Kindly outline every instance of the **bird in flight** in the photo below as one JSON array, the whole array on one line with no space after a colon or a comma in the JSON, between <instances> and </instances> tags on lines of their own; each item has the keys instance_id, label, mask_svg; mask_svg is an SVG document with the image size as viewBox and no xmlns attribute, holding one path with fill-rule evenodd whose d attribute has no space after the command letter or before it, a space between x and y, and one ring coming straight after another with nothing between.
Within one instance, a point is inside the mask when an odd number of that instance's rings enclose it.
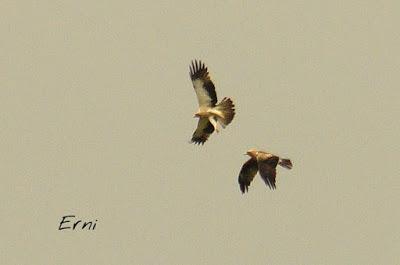
<instances>
[{"instance_id":1,"label":"bird in flight","mask_svg":"<svg viewBox=\"0 0 400 265\"><path fill-rule=\"evenodd\" d=\"M276 168L278 164L283 167L288 169L292 169L292 163L290 159L283 159L277 156L270 153L253 149L249 149L246 154L250 156L250 159L244 163L239 174L238 180L242 193L248 192L248 188L258 171L259 172L263 180L270 189L275 189L276 187L275 183L276 175Z\"/></svg>"},{"instance_id":2,"label":"bird in flight","mask_svg":"<svg viewBox=\"0 0 400 265\"><path fill-rule=\"evenodd\" d=\"M231 99L227 97L223 98L221 102L217 104L217 96L214 85L210 78L207 67L200 61L195 60L194 62L192 61L190 68L190 77L192 81L193 87L196 93L199 105L198 111L194 115L194 117L199 119L197 127L192 136L191 142L203 145L214 131L219 132L219 127L225 128L231 122L234 117L235 113L234 105Z\"/></svg>"}]
</instances>

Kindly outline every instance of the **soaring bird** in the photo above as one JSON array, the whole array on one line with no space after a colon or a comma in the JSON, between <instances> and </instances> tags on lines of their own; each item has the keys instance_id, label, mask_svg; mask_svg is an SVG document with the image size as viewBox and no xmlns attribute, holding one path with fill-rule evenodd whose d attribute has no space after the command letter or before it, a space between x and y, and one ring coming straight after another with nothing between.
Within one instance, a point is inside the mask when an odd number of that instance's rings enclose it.
<instances>
[{"instance_id":1,"label":"soaring bird","mask_svg":"<svg viewBox=\"0 0 400 265\"><path fill-rule=\"evenodd\" d=\"M221 102L217 104L217 96L214 85L210 78L207 67L200 61L195 60L194 62L192 61L190 68L190 77L192 81L193 87L196 93L199 105L198 111L194 114L194 118L199 118L197 127L192 136L191 142L198 144L204 144L214 131L219 132L219 125L223 128L230 124L235 114L234 104L230 98L224 97Z\"/></svg>"},{"instance_id":2,"label":"soaring bird","mask_svg":"<svg viewBox=\"0 0 400 265\"><path fill-rule=\"evenodd\" d=\"M276 173L276 167L278 164L283 167L288 169L292 169L292 163L290 159L283 159L277 156L270 153L253 149L249 149L246 154L250 156L250 159L244 163L239 174L238 180L242 193L245 193L250 185L251 182L257 173L258 172L260 173L261 177L270 189L275 189L276 187L275 183Z\"/></svg>"}]
</instances>

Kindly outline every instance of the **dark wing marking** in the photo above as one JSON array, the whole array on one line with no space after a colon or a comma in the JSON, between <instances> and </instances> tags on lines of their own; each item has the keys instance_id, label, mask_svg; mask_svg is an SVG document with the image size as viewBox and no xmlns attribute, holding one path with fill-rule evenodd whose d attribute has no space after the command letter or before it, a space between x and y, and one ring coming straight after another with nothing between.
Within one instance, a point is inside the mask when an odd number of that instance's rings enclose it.
<instances>
[{"instance_id":1,"label":"dark wing marking","mask_svg":"<svg viewBox=\"0 0 400 265\"><path fill-rule=\"evenodd\" d=\"M217 102L217 97L214 85L210 78L207 68L204 64L200 61L195 60L190 66L190 75L198 100L199 106L205 106L214 107Z\"/></svg>"},{"instance_id":2,"label":"dark wing marking","mask_svg":"<svg viewBox=\"0 0 400 265\"><path fill-rule=\"evenodd\" d=\"M214 127L207 118L200 118L196 129L192 136L191 142L195 143L196 144L204 144L207 140L210 135L214 132Z\"/></svg>"},{"instance_id":3,"label":"dark wing marking","mask_svg":"<svg viewBox=\"0 0 400 265\"><path fill-rule=\"evenodd\" d=\"M244 163L239 174L238 180L242 193L245 193L250 185L251 182L254 178L258 170L257 160L253 158L250 158L249 160Z\"/></svg>"},{"instance_id":4,"label":"dark wing marking","mask_svg":"<svg viewBox=\"0 0 400 265\"><path fill-rule=\"evenodd\" d=\"M273 156L263 160L258 160L258 166L259 172L262 178L266 184L271 189L275 189L276 187L275 183L276 175L276 167L279 161L279 157L275 156Z\"/></svg>"}]
</instances>

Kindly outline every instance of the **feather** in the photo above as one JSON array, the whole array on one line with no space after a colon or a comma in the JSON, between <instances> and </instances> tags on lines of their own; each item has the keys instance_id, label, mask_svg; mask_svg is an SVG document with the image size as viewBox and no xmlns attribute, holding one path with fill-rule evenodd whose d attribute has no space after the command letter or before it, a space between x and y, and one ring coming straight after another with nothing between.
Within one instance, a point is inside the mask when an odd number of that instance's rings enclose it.
<instances>
[{"instance_id":1,"label":"feather","mask_svg":"<svg viewBox=\"0 0 400 265\"><path fill-rule=\"evenodd\" d=\"M207 68L200 60L198 63L196 59L194 63L193 60L190 69L190 76L192 81L193 87L196 93L198 100L199 106L202 107L206 106L209 107L214 107L217 102L217 96L214 84L210 79L210 77Z\"/></svg>"}]
</instances>

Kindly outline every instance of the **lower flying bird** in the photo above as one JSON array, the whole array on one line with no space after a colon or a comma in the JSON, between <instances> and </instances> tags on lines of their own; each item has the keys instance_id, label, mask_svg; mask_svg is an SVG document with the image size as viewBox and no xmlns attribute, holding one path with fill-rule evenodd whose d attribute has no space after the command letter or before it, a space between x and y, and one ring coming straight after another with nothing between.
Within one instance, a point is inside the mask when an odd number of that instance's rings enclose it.
<instances>
[{"instance_id":1,"label":"lower flying bird","mask_svg":"<svg viewBox=\"0 0 400 265\"><path fill-rule=\"evenodd\" d=\"M221 102L217 104L217 96L213 82L211 80L206 66L200 61L195 60L191 65L190 70L190 77L192 81L193 87L196 93L199 105L199 109L193 116L199 118L198 124L196 129L192 136L191 142L198 144L204 144L210 135L215 131L219 132L219 125L223 128L230 124L235 114L234 104L230 98L223 98Z\"/></svg>"},{"instance_id":2,"label":"lower flying bird","mask_svg":"<svg viewBox=\"0 0 400 265\"><path fill-rule=\"evenodd\" d=\"M266 152L260 151L253 149L249 149L246 154L250 156L250 159L243 165L239 174L238 180L242 193L245 193L250 185L251 182L257 173L258 171L266 184L271 190L276 188L275 182L276 176L276 167L279 163L279 165L288 169L292 169L292 163L290 159L283 159L275 155Z\"/></svg>"}]
</instances>

